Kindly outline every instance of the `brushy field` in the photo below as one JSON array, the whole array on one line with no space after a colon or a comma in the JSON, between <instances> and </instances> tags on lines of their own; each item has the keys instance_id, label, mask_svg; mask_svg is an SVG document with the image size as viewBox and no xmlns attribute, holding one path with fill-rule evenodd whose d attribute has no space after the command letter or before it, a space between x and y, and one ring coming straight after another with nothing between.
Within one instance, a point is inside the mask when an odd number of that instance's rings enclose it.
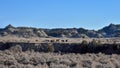
<instances>
[{"instance_id":1,"label":"brushy field","mask_svg":"<svg viewBox=\"0 0 120 68\"><path fill-rule=\"evenodd\" d=\"M30 51L22 52L22 49L18 46L14 46L16 47L11 47L10 49L2 51L0 51L0 68L120 68L120 55L114 54L110 55L106 55L101 53L95 54L88 54L90 53L85 54L81 54L77 53L78 54L72 53L65 54L55 53L45 53Z\"/></svg>"}]
</instances>

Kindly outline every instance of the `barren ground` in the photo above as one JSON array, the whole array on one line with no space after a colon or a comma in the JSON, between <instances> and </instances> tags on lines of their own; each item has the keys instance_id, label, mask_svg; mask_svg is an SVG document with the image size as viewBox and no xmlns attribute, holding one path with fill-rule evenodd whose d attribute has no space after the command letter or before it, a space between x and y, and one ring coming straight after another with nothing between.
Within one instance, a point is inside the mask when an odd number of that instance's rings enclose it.
<instances>
[{"instance_id":1,"label":"barren ground","mask_svg":"<svg viewBox=\"0 0 120 68\"><path fill-rule=\"evenodd\" d=\"M90 42L94 39L94 40L99 41L100 40L104 45L104 43L111 44L116 43L120 44L120 38L58 38L53 37L49 38L42 38L34 37L28 38L18 37L10 36L6 36L4 37L0 37L0 42L20 42L33 43L50 43L52 39L54 42L52 42L53 43L80 43L84 40L88 41L89 42ZM62 41L63 39L64 41L65 42ZM67 41L68 42L65 41L66 39ZM58 41L55 40L60 40Z\"/></svg>"}]
</instances>

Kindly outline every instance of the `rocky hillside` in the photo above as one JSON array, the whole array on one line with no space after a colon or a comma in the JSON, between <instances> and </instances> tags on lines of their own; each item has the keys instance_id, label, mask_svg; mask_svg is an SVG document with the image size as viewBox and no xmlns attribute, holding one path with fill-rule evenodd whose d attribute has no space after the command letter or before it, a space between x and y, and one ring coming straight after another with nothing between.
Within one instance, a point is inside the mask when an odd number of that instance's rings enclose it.
<instances>
[{"instance_id":1,"label":"rocky hillside","mask_svg":"<svg viewBox=\"0 0 120 68\"><path fill-rule=\"evenodd\" d=\"M27 38L32 37L47 37L47 34L43 31L45 30L35 28L25 27L14 27L11 25L6 26L4 29L0 29L0 35L2 36L6 36L8 35L12 36L23 37Z\"/></svg>"},{"instance_id":2,"label":"rocky hillside","mask_svg":"<svg viewBox=\"0 0 120 68\"><path fill-rule=\"evenodd\" d=\"M111 25L107 26L100 30L98 32L104 35L104 37L120 37L120 24L117 25L113 24L109 24Z\"/></svg>"},{"instance_id":3,"label":"rocky hillside","mask_svg":"<svg viewBox=\"0 0 120 68\"><path fill-rule=\"evenodd\" d=\"M77 38L89 38L87 37L93 38L108 37L120 37L120 24L116 25L114 24L110 24L110 25L103 28L97 31L93 30L90 30L82 28L70 28L62 29L64 28L50 29L45 29L26 27L14 27L11 25L6 26L5 28L1 28L0 31L0 36L8 36L8 35L12 36L23 37L27 38L32 37L62 37Z\"/></svg>"}]
</instances>

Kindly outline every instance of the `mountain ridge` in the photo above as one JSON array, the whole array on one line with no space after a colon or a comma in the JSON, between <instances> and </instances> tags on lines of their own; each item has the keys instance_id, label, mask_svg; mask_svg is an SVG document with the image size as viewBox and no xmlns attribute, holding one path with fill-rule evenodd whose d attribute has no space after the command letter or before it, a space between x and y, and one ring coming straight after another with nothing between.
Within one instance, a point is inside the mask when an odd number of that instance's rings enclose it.
<instances>
[{"instance_id":1,"label":"mountain ridge","mask_svg":"<svg viewBox=\"0 0 120 68\"><path fill-rule=\"evenodd\" d=\"M41 28L25 27L15 27L9 24L9 25L4 28L0 28L0 36L5 36L10 35L15 36L28 38L31 37L61 37L76 38L105 38L116 37L120 37L120 24L111 24L102 28L103 29L95 30L91 30L83 28L61 28L47 29Z\"/></svg>"}]
</instances>

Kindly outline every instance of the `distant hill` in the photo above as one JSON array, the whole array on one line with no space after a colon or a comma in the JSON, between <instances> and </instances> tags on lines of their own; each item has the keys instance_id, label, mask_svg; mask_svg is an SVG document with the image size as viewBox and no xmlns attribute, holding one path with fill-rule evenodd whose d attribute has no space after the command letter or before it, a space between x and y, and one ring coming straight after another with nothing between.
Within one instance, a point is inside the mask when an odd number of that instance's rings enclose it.
<instances>
[{"instance_id":1,"label":"distant hill","mask_svg":"<svg viewBox=\"0 0 120 68\"><path fill-rule=\"evenodd\" d=\"M32 37L62 37L77 38L93 38L108 37L120 37L120 24L114 25L116 24L110 24L110 25L103 28L97 31L93 30L90 30L82 28L69 28L63 29L65 28L50 29L35 28L29 27L15 27L11 25L9 25L4 28L0 28L0 36L9 36L7 35L12 36L23 37L27 38Z\"/></svg>"},{"instance_id":2,"label":"distant hill","mask_svg":"<svg viewBox=\"0 0 120 68\"><path fill-rule=\"evenodd\" d=\"M110 25L103 28L97 31L100 33L104 35L104 37L120 37L120 24L116 25L114 24L110 24Z\"/></svg>"}]
</instances>

